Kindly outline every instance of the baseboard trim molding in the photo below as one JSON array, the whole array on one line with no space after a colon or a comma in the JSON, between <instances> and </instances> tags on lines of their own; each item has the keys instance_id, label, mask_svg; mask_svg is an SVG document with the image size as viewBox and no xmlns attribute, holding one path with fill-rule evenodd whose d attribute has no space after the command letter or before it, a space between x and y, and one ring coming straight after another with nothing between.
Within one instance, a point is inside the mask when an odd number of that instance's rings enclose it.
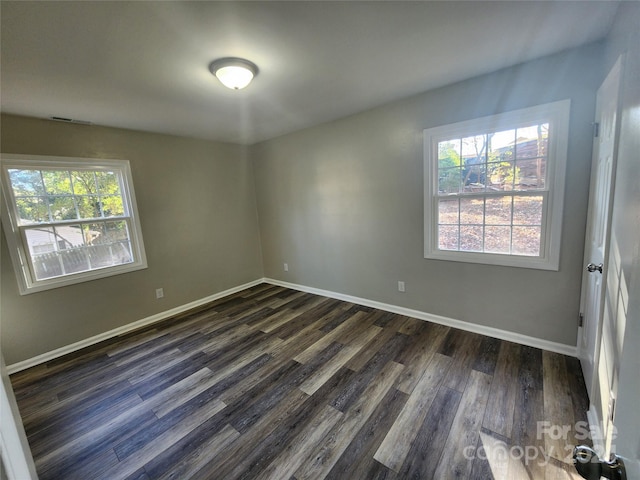
<instances>
[{"instance_id":1,"label":"baseboard trim molding","mask_svg":"<svg viewBox=\"0 0 640 480\"><path fill-rule=\"evenodd\" d=\"M304 292L323 296L349 302L419 319L528 346L575 357L577 356L577 347L554 342L464 321L376 301L335 292L282 281L270 278L261 278L251 282L228 289L209 296L153 315L106 332L7 366L7 371L9 375L52 360L108 339L163 320L205 304L263 283L267 283Z\"/></svg>"},{"instance_id":2,"label":"baseboard trim molding","mask_svg":"<svg viewBox=\"0 0 640 480\"><path fill-rule=\"evenodd\" d=\"M570 356L577 357L577 347L575 346L558 343L496 328L467 322L394 305L339 293L282 281L270 278L264 278L264 282L279 286L349 302L411 317L463 330L545 350Z\"/></svg>"},{"instance_id":3,"label":"baseboard trim molding","mask_svg":"<svg viewBox=\"0 0 640 480\"><path fill-rule=\"evenodd\" d=\"M7 371L9 375L55 359L65 355L114 337L157 322L164 320L176 315L205 304L260 284L265 283L263 277L251 282L228 289L209 296L153 315L117 328L54 350L44 353L32 358L7 366Z\"/></svg>"}]
</instances>

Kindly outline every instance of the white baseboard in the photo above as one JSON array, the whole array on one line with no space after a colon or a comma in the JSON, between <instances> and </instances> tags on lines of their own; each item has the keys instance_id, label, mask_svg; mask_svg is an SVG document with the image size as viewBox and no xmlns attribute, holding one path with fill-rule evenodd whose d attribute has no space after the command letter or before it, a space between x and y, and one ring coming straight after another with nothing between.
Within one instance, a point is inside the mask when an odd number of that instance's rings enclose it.
<instances>
[{"instance_id":1,"label":"white baseboard","mask_svg":"<svg viewBox=\"0 0 640 480\"><path fill-rule=\"evenodd\" d=\"M577 346L567 345L490 327L467 322L394 305L379 302L367 299L268 278L262 278L171 309L63 347L45 353L29 359L7 366L7 373L12 374L52 360L81 349L150 324L158 322L205 304L262 283L266 283L349 302L407 316L467 331L570 356L577 357Z\"/></svg>"},{"instance_id":2,"label":"white baseboard","mask_svg":"<svg viewBox=\"0 0 640 480\"><path fill-rule=\"evenodd\" d=\"M508 341L570 356L577 357L577 347L575 346L558 343L496 328L480 325L424 312L407 308L343 294L268 278L263 278L264 282L292 289L336 299L374 308L431 322Z\"/></svg>"},{"instance_id":3,"label":"white baseboard","mask_svg":"<svg viewBox=\"0 0 640 480\"><path fill-rule=\"evenodd\" d=\"M7 366L7 370L9 375L43 363L111 338L166 319L189 310L213 301L265 282L262 278L212 295L153 315L123 326L51 351L45 353L29 359Z\"/></svg>"}]
</instances>

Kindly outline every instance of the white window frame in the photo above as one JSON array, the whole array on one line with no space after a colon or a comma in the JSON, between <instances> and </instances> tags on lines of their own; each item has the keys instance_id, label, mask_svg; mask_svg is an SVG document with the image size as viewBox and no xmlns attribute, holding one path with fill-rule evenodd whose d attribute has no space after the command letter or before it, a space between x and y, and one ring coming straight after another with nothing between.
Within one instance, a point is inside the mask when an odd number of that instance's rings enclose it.
<instances>
[{"instance_id":1,"label":"white window frame","mask_svg":"<svg viewBox=\"0 0 640 480\"><path fill-rule=\"evenodd\" d=\"M3 195L2 210L2 221L15 273L17 278L20 294L23 295L112 276L148 268L129 161L120 160L9 154L2 153L1 158L1 175ZM121 179L120 186L124 204L124 215L108 218L127 222L133 262L45 279L37 280L32 268L29 251L24 232L27 225L20 225L16 203L7 170L14 169L52 169L105 170L118 172ZM44 222L42 225L63 225L69 221L53 222Z\"/></svg>"},{"instance_id":2,"label":"white window frame","mask_svg":"<svg viewBox=\"0 0 640 480\"><path fill-rule=\"evenodd\" d=\"M564 192L569 129L570 99L560 101L437 127L424 129L424 257L431 259L559 271ZM549 122L549 138L545 188L537 191L544 192L540 256L530 256L495 253L442 250L438 248L438 142L448 140L452 138L473 136L545 122ZM530 194L536 191L525 191Z\"/></svg>"}]
</instances>

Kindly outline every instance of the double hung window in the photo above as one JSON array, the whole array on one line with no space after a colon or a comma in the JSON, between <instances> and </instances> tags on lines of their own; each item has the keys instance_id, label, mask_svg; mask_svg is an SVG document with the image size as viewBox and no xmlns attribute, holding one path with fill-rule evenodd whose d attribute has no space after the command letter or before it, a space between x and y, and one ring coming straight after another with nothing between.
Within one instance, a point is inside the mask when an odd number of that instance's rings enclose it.
<instances>
[{"instance_id":1,"label":"double hung window","mask_svg":"<svg viewBox=\"0 0 640 480\"><path fill-rule=\"evenodd\" d=\"M558 270L561 224L568 130L569 100L424 130L425 213L425 258Z\"/></svg>"},{"instance_id":2,"label":"double hung window","mask_svg":"<svg viewBox=\"0 0 640 480\"><path fill-rule=\"evenodd\" d=\"M41 157L2 154L2 179L5 202L3 209L4 226L21 293L28 293L146 268L146 261L141 230L138 217L129 163L122 160L107 160Z\"/></svg>"}]
</instances>

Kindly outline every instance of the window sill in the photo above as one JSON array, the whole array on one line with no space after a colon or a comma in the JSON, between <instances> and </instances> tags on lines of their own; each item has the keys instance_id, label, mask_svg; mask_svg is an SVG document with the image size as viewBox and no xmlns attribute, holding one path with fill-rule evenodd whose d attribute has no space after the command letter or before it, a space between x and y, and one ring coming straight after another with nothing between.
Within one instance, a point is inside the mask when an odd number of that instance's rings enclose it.
<instances>
[{"instance_id":1,"label":"window sill","mask_svg":"<svg viewBox=\"0 0 640 480\"><path fill-rule=\"evenodd\" d=\"M559 261L542 257L521 256L502 254L489 254L469 252L447 251L438 250L433 252L425 252L424 258L434 260L449 261L480 264L496 266L501 266L542 270L555 271L559 271Z\"/></svg>"},{"instance_id":2,"label":"window sill","mask_svg":"<svg viewBox=\"0 0 640 480\"><path fill-rule=\"evenodd\" d=\"M77 284L132 272L144 269L148 267L146 262L137 264L127 264L126 266L114 267L109 267L99 270L97 270L43 280L31 285L27 285L20 282L19 287L20 295L25 295Z\"/></svg>"}]
</instances>

